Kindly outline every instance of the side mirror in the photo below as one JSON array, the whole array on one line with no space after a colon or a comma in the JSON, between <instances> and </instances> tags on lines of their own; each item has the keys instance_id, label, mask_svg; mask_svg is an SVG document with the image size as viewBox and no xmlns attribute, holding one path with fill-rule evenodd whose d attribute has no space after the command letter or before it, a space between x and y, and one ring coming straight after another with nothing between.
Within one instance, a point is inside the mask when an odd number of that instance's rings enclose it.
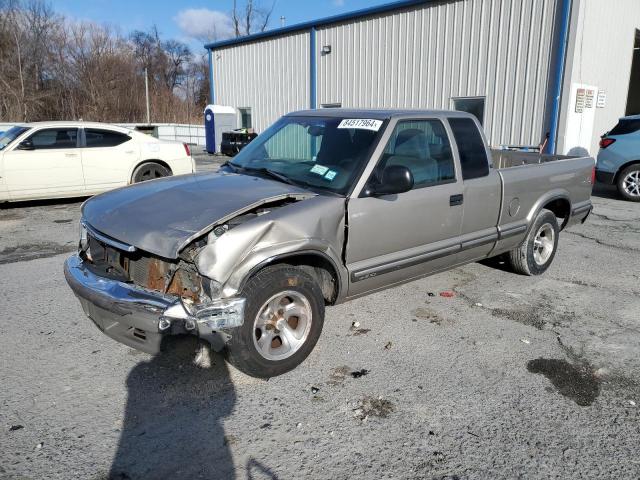
<instances>
[{"instance_id":1,"label":"side mirror","mask_svg":"<svg viewBox=\"0 0 640 480\"><path fill-rule=\"evenodd\" d=\"M29 139L22 141L16 148L16 149L21 150L35 150L35 148L31 140Z\"/></svg>"},{"instance_id":2,"label":"side mirror","mask_svg":"<svg viewBox=\"0 0 640 480\"><path fill-rule=\"evenodd\" d=\"M369 194L372 196L377 196L397 194L403 193L411 190L414 185L414 180L413 175L407 167L399 165L386 166L382 173L380 183L372 186L369 190Z\"/></svg>"}]
</instances>

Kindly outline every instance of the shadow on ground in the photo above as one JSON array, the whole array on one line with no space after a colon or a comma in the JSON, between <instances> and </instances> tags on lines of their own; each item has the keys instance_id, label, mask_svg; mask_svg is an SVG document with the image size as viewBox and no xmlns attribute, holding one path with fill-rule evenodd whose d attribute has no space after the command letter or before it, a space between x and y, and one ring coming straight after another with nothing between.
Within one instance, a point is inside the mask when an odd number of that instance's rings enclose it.
<instances>
[{"instance_id":1,"label":"shadow on ground","mask_svg":"<svg viewBox=\"0 0 640 480\"><path fill-rule=\"evenodd\" d=\"M618 200L622 201L624 200L619 194L615 185L608 185L600 183L595 183L592 193L593 196L601 198Z\"/></svg>"},{"instance_id":2,"label":"shadow on ground","mask_svg":"<svg viewBox=\"0 0 640 480\"><path fill-rule=\"evenodd\" d=\"M0 210L7 210L33 207L54 206L59 206L61 207L81 202L89 198L88 196L78 196L80 197L63 198L47 199L11 202L0 203Z\"/></svg>"},{"instance_id":3,"label":"shadow on ground","mask_svg":"<svg viewBox=\"0 0 640 480\"><path fill-rule=\"evenodd\" d=\"M212 366L196 366L194 360L200 345L195 337L167 337L167 341L163 344L164 352L134 367L127 378L128 394L120 440L108 478L121 480L152 479L219 479L234 478L234 467L228 443L225 438L222 422L232 412L236 398L235 390L229 378L228 367L221 357L212 355Z\"/></svg>"}]
</instances>

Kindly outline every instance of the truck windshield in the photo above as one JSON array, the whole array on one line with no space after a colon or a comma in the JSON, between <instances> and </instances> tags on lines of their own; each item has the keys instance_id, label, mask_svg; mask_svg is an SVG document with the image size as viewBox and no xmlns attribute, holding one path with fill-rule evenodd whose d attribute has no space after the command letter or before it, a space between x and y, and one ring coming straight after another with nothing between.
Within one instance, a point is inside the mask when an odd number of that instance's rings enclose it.
<instances>
[{"instance_id":1,"label":"truck windshield","mask_svg":"<svg viewBox=\"0 0 640 480\"><path fill-rule=\"evenodd\" d=\"M237 155L230 164L237 168L263 173L314 189L325 190L340 194L346 194L365 165L383 130L383 120L330 117L299 117L295 116L282 118L254 140Z\"/></svg>"},{"instance_id":2,"label":"truck windshield","mask_svg":"<svg viewBox=\"0 0 640 480\"><path fill-rule=\"evenodd\" d=\"M0 152L29 128L26 127L15 126L4 132L0 133Z\"/></svg>"}]
</instances>

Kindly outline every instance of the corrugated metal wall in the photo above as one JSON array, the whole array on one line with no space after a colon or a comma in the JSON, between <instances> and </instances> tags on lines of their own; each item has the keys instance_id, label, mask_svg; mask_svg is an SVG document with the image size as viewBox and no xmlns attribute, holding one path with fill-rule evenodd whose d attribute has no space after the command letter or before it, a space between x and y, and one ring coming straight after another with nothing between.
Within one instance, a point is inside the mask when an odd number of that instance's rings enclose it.
<instances>
[{"instance_id":1,"label":"corrugated metal wall","mask_svg":"<svg viewBox=\"0 0 640 480\"><path fill-rule=\"evenodd\" d=\"M491 145L512 144L537 145L542 139L553 33L557 0L460 0L432 3L400 11L318 28L317 46L331 45L331 54L318 56L318 104L341 103L343 107L416 108L452 109L452 97L487 96L484 125Z\"/></svg>"},{"instance_id":2,"label":"corrugated metal wall","mask_svg":"<svg viewBox=\"0 0 640 480\"><path fill-rule=\"evenodd\" d=\"M310 95L309 64L310 51L308 31L270 38L255 42L216 49L213 54L214 83L216 96L215 103L232 106L236 108L248 107L252 109L253 126L259 133L265 129L279 117L291 111L308 108Z\"/></svg>"},{"instance_id":3,"label":"corrugated metal wall","mask_svg":"<svg viewBox=\"0 0 640 480\"><path fill-rule=\"evenodd\" d=\"M344 107L379 108L423 108L452 109L454 97L486 97L484 125L491 145L537 145L544 135L545 109L548 98L548 82L557 0L448 0L423 5L317 28L317 105L339 103ZM309 50L310 36L308 30L216 49L213 54L214 82L216 94L215 103L237 107L251 107L254 126L259 133L281 115L290 111L310 108ZM320 55L323 45L330 45L332 50L329 55Z\"/></svg>"}]
</instances>

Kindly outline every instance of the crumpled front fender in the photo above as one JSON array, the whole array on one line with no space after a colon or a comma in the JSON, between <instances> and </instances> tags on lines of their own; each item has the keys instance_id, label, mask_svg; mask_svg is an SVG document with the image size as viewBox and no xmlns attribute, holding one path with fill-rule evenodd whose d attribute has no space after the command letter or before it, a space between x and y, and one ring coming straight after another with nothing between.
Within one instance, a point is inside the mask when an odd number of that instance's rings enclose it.
<instances>
[{"instance_id":1,"label":"crumpled front fender","mask_svg":"<svg viewBox=\"0 0 640 480\"><path fill-rule=\"evenodd\" d=\"M262 266L278 258L302 254L316 254L330 260L336 268L340 285L347 285L347 273L341 262L341 254L344 243L345 227L345 198L317 196L288 206L246 222L228 231L214 242L202 248L196 258L196 266L201 274L222 284L222 297L234 296L240 289L246 278Z\"/></svg>"}]
</instances>

